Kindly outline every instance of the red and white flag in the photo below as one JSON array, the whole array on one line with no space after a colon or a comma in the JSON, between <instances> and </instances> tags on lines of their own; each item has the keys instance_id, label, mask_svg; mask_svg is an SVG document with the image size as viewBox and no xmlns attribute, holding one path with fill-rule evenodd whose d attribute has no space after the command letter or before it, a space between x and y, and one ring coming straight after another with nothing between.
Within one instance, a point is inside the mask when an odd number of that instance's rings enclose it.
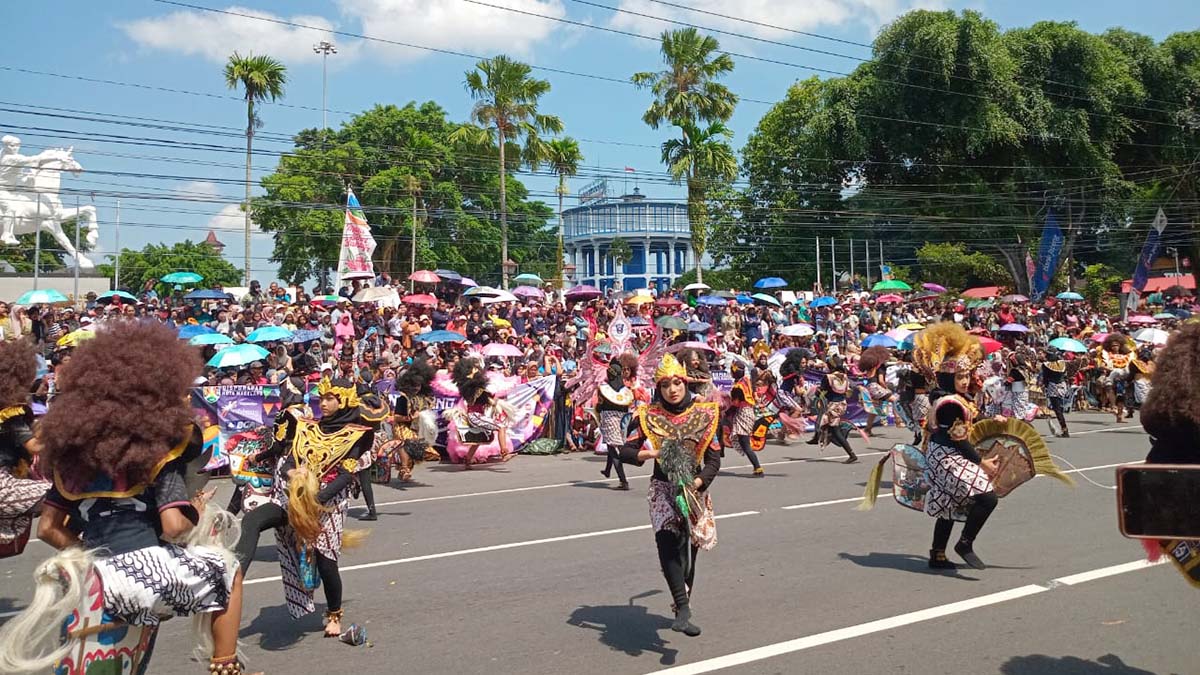
<instances>
[{"instance_id":1,"label":"red and white flag","mask_svg":"<svg viewBox=\"0 0 1200 675\"><path fill-rule=\"evenodd\" d=\"M350 191L348 195L337 274L339 287L342 281L358 279L375 279L375 273L373 268L372 255L376 247L368 222L355 195Z\"/></svg>"},{"instance_id":2,"label":"red and white flag","mask_svg":"<svg viewBox=\"0 0 1200 675\"><path fill-rule=\"evenodd\" d=\"M624 170L625 172L634 173L637 171L633 168L625 165Z\"/></svg>"}]
</instances>

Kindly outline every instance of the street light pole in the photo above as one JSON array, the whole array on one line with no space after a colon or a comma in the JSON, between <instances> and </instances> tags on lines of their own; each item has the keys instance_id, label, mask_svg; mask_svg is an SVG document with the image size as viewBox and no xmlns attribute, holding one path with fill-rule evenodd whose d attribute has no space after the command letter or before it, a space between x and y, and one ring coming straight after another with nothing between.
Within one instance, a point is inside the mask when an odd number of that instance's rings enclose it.
<instances>
[{"instance_id":1,"label":"street light pole","mask_svg":"<svg viewBox=\"0 0 1200 675\"><path fill-rule=\"evenodd\" d=\"M333 43L326 41L322 41L313 46L314 53L322 55L322 137L328 128L327 119L327 59L329 55L338 53Z\"/></svg>"}]
</instances>

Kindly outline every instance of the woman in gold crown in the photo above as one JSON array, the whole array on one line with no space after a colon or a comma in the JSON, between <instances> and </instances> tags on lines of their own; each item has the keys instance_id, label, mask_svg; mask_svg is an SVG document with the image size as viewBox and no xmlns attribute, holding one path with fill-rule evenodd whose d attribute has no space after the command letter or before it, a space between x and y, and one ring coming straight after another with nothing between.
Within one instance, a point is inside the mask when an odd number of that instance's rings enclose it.
<instances>
[{"instance_id":1,"label":"woman in gold crown","mask_svg":"<svg viewBox=\"0 0 1200 675\"><path fill-rule=\"evenodd\" d=\"M334 638L342 632L342 583L337 564L344 540L344 525L350 493L362 465L366 465L373 446L373 422L383 417L361 399L356 384L347 379L324 379L319 385L321 420L307 418L304 405L289 406L276 421L274 450L281 455L276 465L271 502L253 510L243 518L242 535L235 549L244 570L251 565L261 531L275 527L286 605L294 619L315 611L313 593L318 575L326 596L325 635Z\"/></svg>"},{"instance_id":2,"label":"woman in gold crown","mask_svg":"<svg viewBox=\"0 0 1200 675\"><path fill-rule=\"evenodd\" d=\"M708 489L720 470L720 449L717 435L720 418L720 404L696 401L689 391L686 370L673 355L666 354L654 374L655 392L653 402L638 407L636 413L637 427L627 438L621 454L622 461L641 465L648 460L655 460L649 491L650 515L662 571L673 599L674 620L672 630L691 636L699 636L701 629L691 622L690 596L694 588L695 560L698 549L711 550L716 544L715 522Z\"/></svg>"},{"instance_id":3,"label":"woman in gold crown","mask_svg":"<svg viewBox=\"0 0 1200 675\"><path fill-rule=\"evenodd\" d=\"M998 503L991 479L999 467L996 460L983 460L968 439L978 411L972 399L975 369L982 361L983 353L978 341L957 324L943 321L918 334L914 341L914 362L937 384L930 396L932 403L926 424L927 437L925 451L927 463L926 476L930 488L926 496L925 513L937 519L928 566L937 569L953 569L956 565L947 559L945 553L956 517L965 513L965 523L959 540L954 547L955 552L974 569L985 569L984 562L974 553L973 542Z\"/></svg>"}]
</instances>

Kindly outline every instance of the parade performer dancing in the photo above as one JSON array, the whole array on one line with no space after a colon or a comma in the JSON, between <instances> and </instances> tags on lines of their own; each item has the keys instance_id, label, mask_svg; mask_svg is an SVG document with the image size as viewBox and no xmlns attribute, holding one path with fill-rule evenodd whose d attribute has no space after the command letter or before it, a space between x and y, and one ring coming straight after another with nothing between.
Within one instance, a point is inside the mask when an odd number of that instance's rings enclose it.
<instances>
[{"instance_id":1,"label":"parade performer dancing","mask_svg":"<svg viewBox=\"0 0 1200 675\"><path fill-rule=\"evenodd\" d=\"M275 450L280 456L276 464L271 502L254 509L243 518L242 533L235 550L244 570L251 565L261 532L274 527L286 602L290 615L297 619L315 611L313 566L323 585L327 604L324 635L331 638L341 634L343 587L337 563L343 546L355 545L362 533L343 531L352 486L358 479L360 461L366 462L372 449L374 430L367 424L373 412L364 412L356 385L348 379L323 379L319 385L321 420L310 419L301 405L287 407L276 421Z\"/></svg>"},{"instance_id":2,"label":"parade performer dancing","mask_svg":"<svg viewBox=\"0 0 1200 675\"><path fill-rule=\"evenodd\" d=\"M653 375L656 386L654 399L650 404L639 406L636 413L637 426L627 439L622 451L622 460L640 466L647 460L655 461L649 491L650 516L662 571L673 599L674 620L672 630L691 636L699 636L702 630L691 621L690 597L695 588L695 568L697 551L714 549L717 541L711 498L708 490L719 471L721 462L717 436L721 409L717 403L697 402L688 390L686 371L672 355L666 354Z\"/></svg>"},{"instance_id":3,"label":"parade performer dancing","mask_svg":"<svg viewBox=\"0 0 1200 675\"><path fill-rule=\"evenodd\" d=\"M1100 374L1098 381L1101 391L1101 406L1111 408L1118 423L1124 420L1123 384L1129 373L1128 368L1131 360L1126 337L1119 333L1113 333L1106 337L1096 358L1096 366Z\"/></svg>"},{"instance_id":4,"label":"parade performer dancing","mask_svg":"<svg viewBox=\"0 0 1200 675\"><path fill-rule=\"evenodd\" d=\"M1067 379L1067 364L1062 358L1061 352L1056 348L1050 347L1045 350L1045 359L1041 365L1040 379L1049 405L1057 420L1062 432L1055 429L1054 424L1048 420L1052 435L1070 438L1067 421L1065 417L1065 408L1066 402L1069 397L1069 383Z\"/></svg>"},{"instance_id":5,"label":"parade performer dancing","mask_svg":"<svg viewBox=\"0 0 1200 675\"><path fill-rule=\"evenodd\" d=\"M45 501L37 532L40 539L61 551L36 569L34 597L29 607L6 624L0 637L0 672L40 671L89 672L117 656L117 673L132 660L134 672L144 672L153 642L153 629L164 615L198 615L198 650L211 659L208 671L216 675L232 675L243 672L236 654L242 598L242 575L231 552L214 539L214 533L234 524L231 516L207 501L210 493L188 494L195 466L203 463L203 439L187 403L189 391L201 369L197 351L179 340L172 329L147 323L119 323L98 331L96 337L80 346L58 374L62 388L38 432L42 467L55 483ZM103 624L82 627L70 618L91 612L103 604ZM130 651L122 642L133 627L151 627L135 632L145 638Z\"/></svg>"},{"instance_id":6,"label":"parade performer dancing","mask_svg":"<svg viewBox=\"0 0 1200 675\"><path fill-rule=\"evenodd\" d=\"M400 459L399 474L401 481L409 481L412 477L413 461L420 455L421 461L437 458L437 453L432 448L438 435L437 416L431 384L437 372L426 358L420 357L413 360L396 379L396 394L393 405L393 439L384 447L393 447L398 443L402 445L402 452L398 453Z\"/></svg>"},{"instance_id":7,"label":"parade performer dancing","mask_svg":"<svg viewBox=\"0 0 1200 675\"><path fill-rule=\"evenodd\" d=\"M30 477L30 470L38 445L32 433L33 415L29 404L31 392L37 372L36 353L27 341L0 342L0 407L0 453L0 558L21 554L29 539L32 520L35 511L50 487L50 482Z\"/></svg>"},{"instance_id":8,"label":"parade performer dancing","mask_svg":"<svg viewBox=\"0 0 1200 675\"><path fill-rule=\"evenodd\" d=\"M824 408L817 421L813 438L806 442L810 445L826 444L831 441L843 448L847 455L846 464L857 463L858 458L849 443L848 435L842 424L843 418L847 410L847 393L851 385L840 357L832 356L828 360L830 371L823 376L820 387L824 402Z\"/></svg>"},{"instance_id":9,"label":"parade performer dancing","mask_svg":"<svg viewBox=\"0 0 1200 675\"><path fill-rule=\"evenodd\" d=\"M626 436L625 420L635 402L634 392L626 383L628 375L625 368L619 360L614 360L608 365L608 381L599 387L596 409L599 417L600 440L605 446L607 458L606 466L601 472L606 478L610 477L612 468L616 469L619 480L618 489L625 490L630 489L620 457L620 451Z\"/></svg>"},{"instance_id":10,"label":"parade performer dancing","mask_svg":"<svg viewBox=\"0 0 1200 675\"><path fill-rule=\"evenodd\" d=\"M482 363L476 357L466 357L456 362L452 374L452 379L462 399L458 406L443 413L456 427L463 443L469 444L462 469L469 470L479 446L496 440L499 445L501 462L511 458L512 449L507 440L507 422L513 418L515 411L506 403L487 390L487 380Z\"/></svg>"},{"instance_id":11,"label":"parade performer dancing","mask_svg":"<svg viewBox=\"0 0 1200 675\"><path fill-rule=\"evenodd\" d=\"M923 450L900 445L876 465L868 480L862 508L871 508L879 491L884 464L897 455L893 490L898 502L911 508L919 508L936 519L928 566L935 569L953 569L957 566L944 555L956 520L966 520L954 551L971 567L982 570L987 567L974 550L974 542L996 506L997 499L1040 472L1071 483L1052 462L1038 434L1024 421L998 419L977 424L978 409L972 399L976 369L983 360L983 351L977 339L953 322L940 322L920 332L914 340L913 362L937 385L931 395L932 404L925 427L927 434ZM975 443L985 446L989 457L985 459Z\"/></svg>"},{"instance_id":12,"label":"parade performer dancing","mask_svg":"<svg viewBox=\"0 0 1200 675\"><path fill-rule=\"evenodd\" d=\"M885 373L881 370L891 358L891 351L884 347L874 346L864 351L860 357L857 366L865 381L863 403L867 413L867 417L864 432L868 437L873 435L872 430L878 418L886 416L885 405L894 399L894 393L886 386Z\"/></svg>"},{"instance_id":13,"label":"parade performer dancing","mask_svg":"<svg viewBox=\"0 0 1200 675\"><path fill-rule=\"evenodd\" d=\"M765 475L755 452L751 447L751 437L758 419L753 384L741 361L735 361L730 368L734 383L730 393L730 410L726 413L729 417L729 434L733 441L752 464L754 476L761 477Z\"/></svg>"}]
</instances>

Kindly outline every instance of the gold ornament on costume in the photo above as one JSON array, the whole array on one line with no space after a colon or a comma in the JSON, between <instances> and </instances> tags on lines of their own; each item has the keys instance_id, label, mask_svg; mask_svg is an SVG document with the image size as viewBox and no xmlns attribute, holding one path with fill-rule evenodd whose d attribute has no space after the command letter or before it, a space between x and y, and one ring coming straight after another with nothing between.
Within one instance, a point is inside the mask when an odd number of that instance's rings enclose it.
<instances>
[{"instance_id":1,"label":"gold ornament on costume","mask_svg":"<svg viewBox=\"0 0 1200 675\"><path fill-rule=\"evenodd\" d=\"M345 457L362 436L370 429L365 426L348 424L333 432L324 432L316 420L304 418L297 420L292 451L297 467L307 465L310 471L320 477Z\"/></svg>"},{"instance_id":2,"label":"gold ornament on costume","mask_svg":"<svg viewBox=\"0 0 1200 675\"><path fill-rule=\"evenodd\" d=\"M319 396L324 397L328 395L333 395L338 399L340 408L358 407L360 403L356 387L352 385L347 387L335 386L331 378L325 377L321 381L318 387Z\"/></svg>"},{"instance_id":3,"label":"gold ornament on costume","mask_svg":"<svg viewBox=\"0 0 1200 675\"><path fill-rule=\"evenodd\" d=\"M656 384L666 379L677 377L686 381L687 377L687 372L685 367L681 365L674 355L670 354L666 354L655 371L654 376L654 380Z\"/></svg>"}]
</instances>

